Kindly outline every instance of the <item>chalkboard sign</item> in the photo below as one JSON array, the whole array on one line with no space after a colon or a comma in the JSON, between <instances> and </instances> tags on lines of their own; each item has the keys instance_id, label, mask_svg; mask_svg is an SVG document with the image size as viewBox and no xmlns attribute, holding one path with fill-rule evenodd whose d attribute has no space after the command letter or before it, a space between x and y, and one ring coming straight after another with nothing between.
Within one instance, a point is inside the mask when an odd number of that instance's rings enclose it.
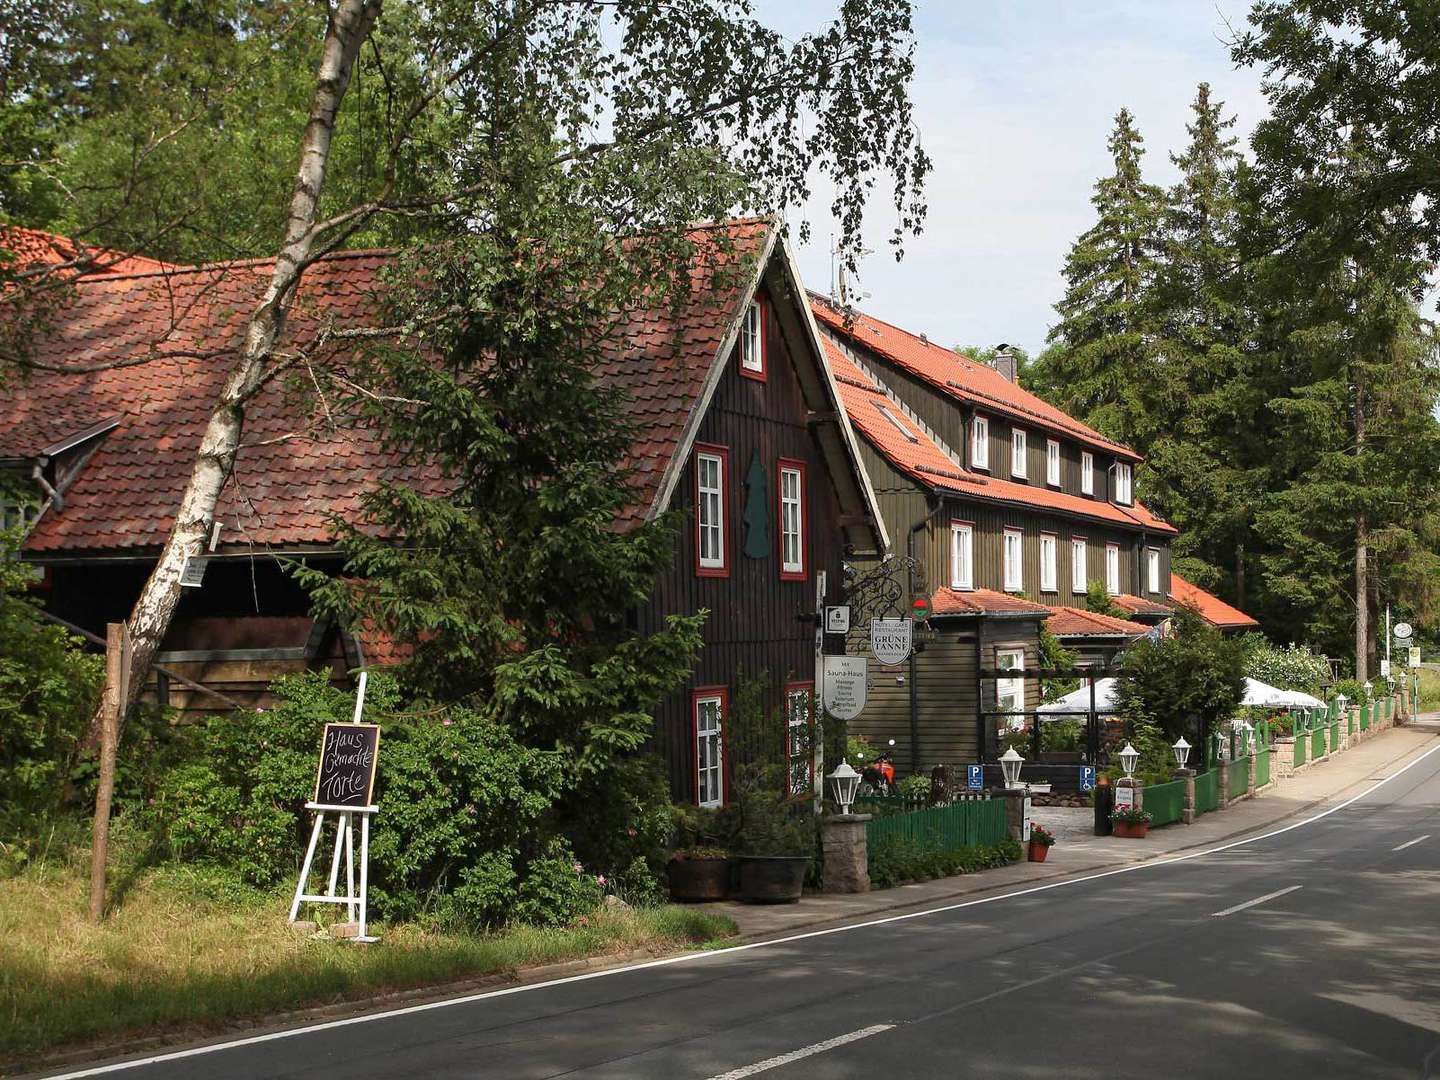
<instances>
[{"instance_id":1,"label":"chalkboard sign","mask_svg":"<svg viewBox=\"0 0 1440 1080\"><path fill-rule=\"evenodd\" d=\"M378 754L380 730L378 724L330 723L325 726L314 801L321 806L355 808L371 805Z\"/></svg>"}]
</instances>

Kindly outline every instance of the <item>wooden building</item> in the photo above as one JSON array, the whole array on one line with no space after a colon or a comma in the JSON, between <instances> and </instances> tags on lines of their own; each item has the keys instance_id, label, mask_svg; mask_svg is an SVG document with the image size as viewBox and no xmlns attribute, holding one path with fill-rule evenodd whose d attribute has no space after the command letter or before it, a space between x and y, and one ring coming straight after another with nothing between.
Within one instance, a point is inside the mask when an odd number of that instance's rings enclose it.
<instances>
[{"instance_id":1,"label":"wooden building","mask_svg":"<svg viewBox=\"0 0 1440 1080\"><path fill-rule=\"evenodd\" d=\"M840 310L823 298L811 297L849 417L861 439L861 454L896 549L910 551L923 567L933 614L908 682L872 686L872 705L854 727L871 736L896 740L897 761L923 767L994 759L1003 725L1019 721L1040 702L1036 679L983 677L981 672L1038 666L1039 627L1045 623L1088 664L1105 665L1130 641L1170 615L1170 541L1176 531L1133 498L1133 475L1139 456L1024 390L1008 375L868 315ZM1088 587L1097 580L1131 618L1116 619L1083 611Z\"/></svg>"},{"instance_id":2,"label":"wooden building","mask_svg":"<svg viewBox=\"0 0 1440 1080\"><path fill-rule=\"evenodd\" d=\"M814 620L823 579L836 591L845 558L875 558L887 548L886 534L790 251L775 220L747 219L696 230L699 251L687 305L634 312L618 344L596 359L602 377L625 390L639 435L631 453L636 498L618 527L679 509L688 515L670 566L634 623L643 633L674 613L711 612L692 680L657 707L656 739L678 799L710 804L726 798L729 706L742 677L766 678L766 702L789 735L813 687L816 658ZM76 375L40 374L0 389L0 473L7 478L5 504L28 528L22 556L39 567L46 606L54 615L93 634L127 615L166 537L225 363L196 358L235 343L269 270L263 262L195 267L137 266L82 275L70 302L34 346L43 361L80 366L98 356L138 359L160 344L160 359ZM340 569L326 523L329 513L351 513L367 485L382 477L423 485L430 481L382 450L371 428L326 429L277 379L248 408L244 446L222 499L202 582L186 591L161 651L162 674L150 691L182 709L213 711L226 702L179 687L165 672L198 682L247 707L264 706L269 680L289 670L327 667L341 681L360 665L394 658L392 646L370 634L315 623L306 597L282 568L287 557ZM385 252L349 252L322 259L307 271L289 327L293 338L327 325L358 324L376 309ZM814 781L798 754L796 785Z\"/></svg>"}]
</instances>

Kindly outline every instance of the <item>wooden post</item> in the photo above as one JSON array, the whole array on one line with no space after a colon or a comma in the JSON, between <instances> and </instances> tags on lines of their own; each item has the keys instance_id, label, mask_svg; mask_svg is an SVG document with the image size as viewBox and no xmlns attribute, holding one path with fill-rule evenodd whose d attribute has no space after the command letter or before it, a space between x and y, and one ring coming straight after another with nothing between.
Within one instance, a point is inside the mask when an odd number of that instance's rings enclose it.
<instances>
[{"instance_id":1,"label":"wooden post","mask_svg":"<svg viewBox=\"0 0 1440 1080\"><path fill-rule=\"evenodd\" d=\"M129 638L126 624L112 623L106 627L106 678L103 698L99 750L99 772L93 828L90 897L90 917L92 922L100 922L104 914L109 830L121 712L128 695L127 681L129 666Z\"/></svg>"}]
</instances>

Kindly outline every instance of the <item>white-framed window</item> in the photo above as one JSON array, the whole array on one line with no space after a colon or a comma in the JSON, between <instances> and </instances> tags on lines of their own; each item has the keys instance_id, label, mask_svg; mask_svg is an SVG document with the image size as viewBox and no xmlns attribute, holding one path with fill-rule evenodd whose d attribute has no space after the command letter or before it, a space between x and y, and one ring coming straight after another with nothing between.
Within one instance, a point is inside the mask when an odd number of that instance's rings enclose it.
<instances>
[{"instance_id":1,"label":"white-framed window","mask_svg":"<svg viewBox=\"0 0 1440 1080\"><path fill-rule=\"evenodd\" d=\"M793 683L786 687L787 753L789 765L789 792L792 797L803 796L813 791L813 751L811 717L812 683Z\"/></svg>"},{"instance_id":2,"label":"white-framed window","mask_svg":"<svg viewBox=\"0 0 1440 1080\"><path fill-rule=\"evenodd\" d=\"M1094 495L1094 455L1090 452L1086 451L1081 454L1080 481L1081 493L1088 495Z\"/></svg>"},{"instance_id":3,"label":"white-framed window","mask_svg":"<svg viewBox=\"0 0 1440 1080\"><path fill-rule=\"evenodd\" d=\"M971 459L972 468L989 469L989 449L988 418L976 415L972 420Z\"/></svg>"},{"instance_id":4,"label":"white-framed window","mask_svg":"<svg viewBox=\"0 0 1440 1080\"><path fill-rule=\"evenodd\" d=\"M996 708L999 713L1023 713L1025 706L1025 681L1023 677L996 679ZM1025 653L1023 647L1001 647L996 650L996 668L1003 671L1014 670L1023 670L1025 666ZM1022 719L1018 716L1002 716L998 718L1002 728L1013 722Z\"/></svg>"},{"instance_id":5,"label":"white-framed window","mask_svg":"<svg viewBox=\"0 0 1440 1080\"><path fill-rule=\"evenodd\" d=\"M740 372L752 378L764 379L766 372L763 327L764 323L761 305L758 300L752 300L746 309L742 320L739 339Z\"/></svg>"},{"instance_id":6,"label":"white-framed window","mask_svg":"<svg viewBox=\"0 0 1440 1080\"><path fill-rule=\"evenodd\" d=\"M1132 467L1129 463L1118 462L1115 467L1115 476L1114 497L1116 502L1129 505L1132 501Z\"/></svg>"},{"instance_id":7,"label":"white-framed window","mask_svg":"<svg viewBox=\"0 0 1440 1080\"><path fill-rule=\"evenodd\" d=\"M710 688L695 691L693 697L693 712L696 758L696 803L702 807L718 807L724 803L724 747L723 726L728 694L724 688Z\"/></svg>"},{"instance_id":8,"label":"white-framed window","mask_svg":"<svg viewBox=\"0 0 1440 1080\"><path fill-rule=\"evenodd\" d=\"M1040 538L1040 588L1042 592L1055 592L1058 588L1057 579L1058 545L1056 535L1042 534Z\"/></svg>"},{"instance_id":9,"label":"white-framed window","mask_svg":"<svg viewBox=\"0 0 1440 1080\"><path fill-rule=\"evenodd\" d=\"M1107 544L1105 550L1106 589L1110 595L1119 595L1121 591L1120 584L1120 550L1117 544Z\"/></svg>"},{"instance_id":10,"label":"white-framed window","mask_svg":"<svg viewBox=\"0 0 1440 1080\"><path fill-rule=\"evenodd\" d=\"M0 533L15 530L23 532L33 523L37 515L37 510L32 502L15 493L8 492L0 486Z\"/></svg>"},{"instance_id":11,"label":"white-framed window","mask_svg":"<svg viewBox=\"0 0 1440 1080\"><path fill-rule=\"evenodd\" d=\"M805 462L780 459L778 470L780 533L781 577L787 580L804 580L806 573L805 526Z\"/></svg>"},{"instance_id":12,"label":"white-framed window","mask_svg":"<svg viewBox=\"0 0 1440 1080\"><path fill-rule=\"evenodd\" d=\"M1003 536L1003 567L1004 589L1017 592L1023 588L1023 532L1017 529L1005 529Z\"/></svg>"},{"instance_id":13,"label":"white-framed window","mask_svg":"<svg viewBox=\"0 0 1440 1080\"><path fill-rule=\"evenodd\" d=\"M729 568L726 512L728 472L728 449L716 446L705 446L696 448L694 462L696 492L695 497L697 573L702 576L727 576Z\"/></svg>"},{"instance_id":14,"label":"white-framed window","mask_svg":"<svg viewBox=\"0 0 1440 1080\"><path fill-rule=\"evenodd\" d=\"M1011 476L1024 479L1028 476L1027 455L1027 439L1025 430L1012 428Z\"/></svg>"},{"instance_id":15,"label":"white-framed window","mask_svg":"<svg viewBox=\"0 0 1440 1080\"><path fill-rule=\"evenodd\" d=\"M1088 585L1088 560L1086 539L1082 537L1073 537L1071 541L1071 558L1072 594L1086 594Z\"/></svg>"},{"instance_id":16,"label":"white-framed window","mask_svg":"<svg viewBox=\"0 0 1440 1080\"><path fill-rule=\"evenodd\" d=\"M974 588L974 544L973 525L969 523L951 522L951 585L954 589L970 590Z\"/></svg>"},{"instance_id":17,"label":"white-framed window","mask_svg":"<svg viewBox=\"0 0 1440 1080\"><path fill-rule=\"evenodd\" d=\"M1061 451L1060 444L1057 440L1047 439L1046 452L1046 478L1047 484L1057 487L1061 486Z\"/></svg>"},{"instance_id":18,"label":"white-framed window","mask_svg":"<svg viewBox=\"0 0 1440 1080\"><path fill-rule=\"evenodd\" d=\"M1149 548L1147 552L1147 584L1149 592L1158 594L1162 591L1160 582L1161 574L1161 564L1160 553L1159 549Z\"/></svg>"}]
</instances>

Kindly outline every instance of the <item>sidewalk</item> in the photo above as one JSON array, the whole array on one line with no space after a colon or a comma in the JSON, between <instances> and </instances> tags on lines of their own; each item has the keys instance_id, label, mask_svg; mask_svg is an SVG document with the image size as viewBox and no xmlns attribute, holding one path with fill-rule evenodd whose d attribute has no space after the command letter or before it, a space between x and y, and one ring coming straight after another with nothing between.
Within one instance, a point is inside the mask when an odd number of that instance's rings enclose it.
<instances>
[{"instance_id":1,"label":"sidewalk","mask_svg":"<svg viewBox=\"0 0 1440 1080\"><path fill-rule=\"evenodd\" d=\"M1437 743L1437 731L1398 727L1386 731L1335 758L1322 761L1295 776L1276 783L1260 796L1231 804L1229 808L1203 815L1190 826L1178 824L1152 831L1144 841L1090 836L1058 842L1044 864L1021 862L1004 868L863 894L833 895L808 893L799 903L786 905L751 905L728 901L704 906L706 910L732 917L738 926L741 940L754 941L909 909L946 904L1074 875L1143 862L1214 845L1285 823L1335 798L1362 790L1366 781L1380 779ZM1046 809L1040 808L1035 817L1044 822Z\"/></svg>"}]
</instances>

